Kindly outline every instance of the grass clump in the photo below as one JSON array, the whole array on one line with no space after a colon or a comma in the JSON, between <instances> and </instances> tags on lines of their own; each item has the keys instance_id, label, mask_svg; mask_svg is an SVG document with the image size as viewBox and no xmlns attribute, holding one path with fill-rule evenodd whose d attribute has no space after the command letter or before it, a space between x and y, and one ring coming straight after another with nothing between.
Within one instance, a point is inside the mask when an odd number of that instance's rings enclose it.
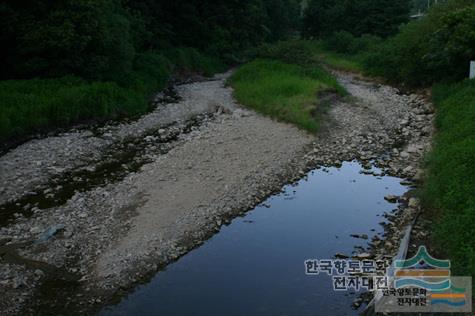
<instances>
[{"instance_id":1,"label":"grass clump","mask_svg":"<svg viewBox=\"0 0 475 316\"><path fill-rule=\"evenodd\" d=\"M438 248L444 250L451 259L454 271L458 275L475 275L475 216L475 84L475 80L468 80L453 85L442 84L435 85L433 89L433 99L437 109L437 121L438 133L435 139L435 146L432 152L428 157L428 176L424 188L423 195L424 201L428 207L434 209L434 217L436 221L434 227L435 241Z\"/></svg>"},{"instance_id":2,"label":"grass clump","mask_svg":"<svg viewBox=\"0 0 475 316\"><path fill-rule=\"evenodd\" d=\"M128 89L124 89L112 82L96 82L90 83L74 77L67 77L59 79L8 80L0 82L0 96L2 103L0 110L0 140L5 140L16 137L22 137L31 133L49 130L53 127L65 127L78 122L90 120L101 120L113 118L124 115L132 115L146 111L148 106L143 94Z\"/></svg>"},{"instance_id":3,"label":"grass clump","mask_svg":"<svg viewBox=\"0 0 475 316\"><path fill-rule=\"evenodd\" d=\"M234 89L234 94L238 102L259 112L285 122L292 123L311 132L316 132L319 126L318 117L319 106L317 95L325 90L342 95L346 94L344 90L330 74L318 67L305 68L299 65L286 63L277 60L263 59L258 59L239 68L229 81Z\"/></svg>"}]
</instances>

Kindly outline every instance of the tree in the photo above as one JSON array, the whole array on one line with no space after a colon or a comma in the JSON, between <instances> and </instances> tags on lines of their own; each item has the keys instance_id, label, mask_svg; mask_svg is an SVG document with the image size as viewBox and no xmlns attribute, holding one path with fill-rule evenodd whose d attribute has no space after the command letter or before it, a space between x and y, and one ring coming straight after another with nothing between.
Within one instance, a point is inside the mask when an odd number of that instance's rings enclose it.
<instances>
[{"instance_id":1,"label":"tree","mask_svg":"<svg viewBox=\"0 0 475 316\"><path fill-rule=\"evenodd\" d=\"M266 23L269 30L270 30L269 39L272 41L282 38L286 36L292 31L298 29L299 25L299 20L301 8L300 4L298 0L265 0L264 2L266 7L267 19Z\"/></svg>"},{"instance_id":2,"label":"tree","mask_svg":"<svg viewBox=\"0 0 475 316\"><path fill-rule=\"evenodd\" d=\"M330 10L336 7L338 1L334 0L311 0L307 3L307 7L305 8L303 22L303 35L307 37L314 36L319 37L327 34L332 31L331 23L332 21L332 16L336 15L337 13L330 14ZM334 29L335 31L338 29Z\"/></svg>"},{"instance_id":3,"label":"tree","mask_svg":"<svg viewBox=\"0 0 475 316\"><path fill-rule=\"evenodd\" d=\"M94 80L112 80L120 83L128 81L127 74L131 72L137 56L147 52L169 51L177 47L188 47L229 60L235 60L238 53L265 41L276 40L288 35L292 29L296 28L300 12L300 0L93 0L4 0L0 5L0 21L2 29L0 40L3 49L0 55L4 64L9 65L2 68L2 78L56 77L71 74Z\"/></svg>"},{"instance_id":4,"label":"tree","mask_svg":"<svg viewBox=\"0 0 475 316\"><path fill-rule=\"evenodd\" d=\"M4 57L7 63L14 65L9 76L20 77L54 77L74 74L93 79L113 79L125 72L130 71L134 55L134 50L131 44L130 25L127 14L114 0L59 0L50 2L38 2L29 6L23 6L23 1L11 1L3 7L8 9L2 12L7 16L7 20L14 21L10 35L1 41L9 43L11 49Z\"/></svg>"},{"instance_id":5,"label":"tree","mask_svg":"<svg viewBox=\"0 0 475 316\"><path fill-rule=\"evenodd\" d=\"M410 0L336 0L329 1L320 0L311 0L309 3L304 15L304 35L309 36L327 36L338 31L346 31L351 33L356 36L360 36L364 34L370 34L385 37L395 34L398 30L399 26L408 20L411 6Z\"/></svg>"}]
</instances>

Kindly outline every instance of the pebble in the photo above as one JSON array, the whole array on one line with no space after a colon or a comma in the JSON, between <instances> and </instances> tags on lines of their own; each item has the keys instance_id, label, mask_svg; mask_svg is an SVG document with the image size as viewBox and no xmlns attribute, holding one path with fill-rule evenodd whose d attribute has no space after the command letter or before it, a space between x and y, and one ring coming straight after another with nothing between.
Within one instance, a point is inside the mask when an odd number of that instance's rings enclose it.
<instances>
[{"instance_id":1,"label":"pebble","mask_svg":"<svg viewBox=\"0 0 475 316\"><path fill-rule=\"evenodd\" d=\"M358 254L352 257L355 259L360 260L364 260L374 258L374 255L373 255L369 253L360 253L362 254Z\"/></svg>"},{"instance_id":2,"label":"pebble","mask_svg":"<svg viewBox=\"0 0 475 316\"><path fill-rule=\"evenodd\" d=\"M420 203L419 199L412 197L409 199L408 206L411 208L417 208L419 207Z\"/></svg>"},{"instance_id":3,"label":"pebble","mask_svg":"<svg viewBox=\"0 0 475 316\"><path fill-rule=\"evenodd\" d=\"M337 253L333 256L337 259L345 259L349 258L349 256L342 253Z\"/></svg>"},{"instance_id":4,"label":"pebble","mask_svg":"<svg viewBox=\"0 0 475 316\"><path fill-rule=\"evenodd\" d=\"M397 202L399 197L395 195L388 195L384 197L385 200L391 203L395 203Z\"/></svg>"}]
</instances>

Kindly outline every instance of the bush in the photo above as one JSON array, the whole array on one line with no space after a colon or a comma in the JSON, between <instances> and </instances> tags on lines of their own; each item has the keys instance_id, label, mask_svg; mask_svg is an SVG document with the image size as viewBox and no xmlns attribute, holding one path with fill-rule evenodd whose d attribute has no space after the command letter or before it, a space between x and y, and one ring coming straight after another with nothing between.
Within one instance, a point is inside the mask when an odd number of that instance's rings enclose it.
<instances>
[{"instance_id":1,"label":"bush","mask_svg":"<svg viewBox=\"0 0 475 316\"><path fill-rule=\"evenodd\" d=\"M355 41L355 37L350 33L346 31L341 31L333 33L330 37L325 40L325 44L326 48L336 52L345 54L354 53Z\"/></svg>"},{"instance_id":2,"label":"bush","mask_svg":"<svg viewBox=\"0 0 475 316\"><path fill-rule=\"evenodd\" d=\"M382 42L381 38L377 36L368 34L365 34L360 37L354 39L352 49L353 53L359 53L369 51L374 49L379 46Z\"/></svg>"},{"instance_id":3,"label":"bush","mask_svg":"<svg viewBox=\"0 0 475 316\"><path fill-rule=\"evenodd\" d=\"M328 37L323 40L323 45L325 49L341 54L352 55L371 50L378 46L382 41L382 39L376 36L368 34L363 35L359 37L355 37L350 33L346 31L340 31L334 33Z\"/></svg>"},{"instance_id":4,"label":"bush","mask_svg":"<svg viewBox=\"0 0 475 316\"><path fill-rule=\"evenodd\" d=\"M404 75L404 71L398 67L403 67L402 63L404 59L398 51L398 46L393 39L390 39L373 49L362 54L361 63L366 74L382 77L393 83L405 81L413 85L421 80L416 76L407 76L406 81ZM406 61L406 66L409 61ZM421 73L422 69L420 69Z\"/></svg>"},{"instance_id":5,"label":"bush","mask_svg":"<svg viewBox=\"0 0 475 316\"><path fill-rule=\"evenodd\" d=\"M173 67L172 63L166 58L163 55L151 52L145 52L147 53L138 54L134 62L134 70L132 75L133 79L129 84L131 88L144 94L148 94L159 91L165 87L170 77Z\"/></svg>"},{"instance_id":6,"label":"bush","mask_svg":"<svg viewBox=\"0 0 475 316\"><path fill-rule=\"evenodd\" d=\"M433 48L430 55L427 56L427 61L431 70L437 75L436 79L445 77L454 80L466 78L468 74L468 69L469 61L475 59L475 3L470 7L462 8L449 13L442 17L440 29L436 32L431 44Z\"/></svg>"},{"instance_id":7,"label":"bush","mask_svg":"<svg viewBox=\"0 0 475 316\"><path fill-rule=\"evenodd\" d=\"M210 57L203 54L193 48L172 48L167 50L162 51L163 55L169 60L172 66L172 71L176 73L197 73L202 74L208 76L212 74L225 69L225 65L217 58Z\"/></svg>"},{"instance_id":8,"label":"bush","mask_svg":"<svg viewBox=\"0 0 475 316\"><path fill-rule=\"evenodd\" d=\"M426 17L408 24L403 27L398 35L389 39L378 47L367 53L363 61L364 66L370 75L382 76L393 82L404 83L411 86L427 86L435 82L460 80L467 77L469 62L475 55L475 5L472 1L460 0L454 0L434 7Z\"/></svg>"}]
</instances>

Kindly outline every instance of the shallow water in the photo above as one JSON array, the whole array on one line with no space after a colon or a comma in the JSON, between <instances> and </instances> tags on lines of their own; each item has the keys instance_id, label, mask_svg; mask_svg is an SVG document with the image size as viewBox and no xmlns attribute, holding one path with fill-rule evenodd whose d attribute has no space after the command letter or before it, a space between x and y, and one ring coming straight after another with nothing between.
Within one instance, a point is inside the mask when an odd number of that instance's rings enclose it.
<instances>
[{"instance_id":1,"label":"shallow water","mask_svg":"<svg viewBox=\"0 0 475 316\"><path fill-rule=\"evenodd\" d=\"M352 310L351 305L356 297L355 293L333 291L331 277L326 275L306 276L304 264L305 259L331 259L337 253L351 254L357 246L366 246L371 237L384 231L379 223L385 221L381 215L394 209L396 205L385 202L384 197L389 194L402 195L407 189L399 183L401 179L386 176L380 177L361 174L362 166L355 162L347 162L341 167L315 170L294 186L286 186L283 193L272 197L242 217L236 219L200 247L192 251L156 275L149 283L138 287L118 304L104 308L99 315L231 315L357 315L358 311ZM350 234L369 234L369 240L351 238Z\"/></svg>"}]
</instances>

